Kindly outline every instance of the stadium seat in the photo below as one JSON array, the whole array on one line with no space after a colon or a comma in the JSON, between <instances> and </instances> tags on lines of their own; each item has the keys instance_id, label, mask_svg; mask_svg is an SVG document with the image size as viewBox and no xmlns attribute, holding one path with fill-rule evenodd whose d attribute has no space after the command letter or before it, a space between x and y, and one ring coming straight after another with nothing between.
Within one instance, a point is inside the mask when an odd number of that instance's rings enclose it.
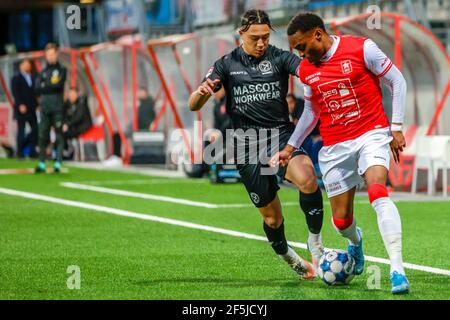
<instances>
[{"instance_id":1,"label":"stadium seat","mask_svg":"<svg viewBox=\"0 0 450 320\"><path fill-rule=\"evenodd\" d=\"M410 188L412 183L414 172L414 165L416 154L416 149L417 141L418 137L425 135L427 130L428 126L421 126L411 125L406 129L405 133L406 147L401 154L400 161L397 165L391 157L391 164L389 172L389 180L391 184L395 189L406 188Z\"/></svg>"},{"instance_id":2,"label":"stadium seat","mask_svg":"<svg viewBox=\"0 0 450 320\"><path fill-rule=\"evenodd\" d=\"M448 180L447 176L450 165L450 136L422 136L417 139L416 144L416 155L411 193L416 193L417 189L418 173L419 170L427 170L427 191L428 195L434 194L436 189L436 184L439 170L442 170L443 192L443 196L446 197L448 193Z\"/></svg>"},{"instance_id":3,"label":"stadium seat","mask_svg":"<svg viewBox=\"0 0 450 320\"><path fill-rule=\"evenodd\" d=\"M431 150L431 136L421 136L416 139L415 144L416 153L411 190L412 193L416 193L417 189L417 185L418 175L419 170L427 170L427 191L428 195L434 194L434 188L432 160L430 156Z\"/></svg>"},{"instance_id":4,"label":"stadium seat","mask_svg":"<svg viewBox=\"0 0 450 320\"><path fill-rule=\"evenodd\" d=\"M445 198L448 194L448 170L450 167L450 136L438 135L436 136L432 136L431 146L432 144L432 151L431 155L433 162L433 177L436 184L438 177L438 171L442 169L442 183L443 195Z\"/></svg>"},{"instance_id":5,"label":"stadium seat","mask_svg":"<svg viewBox=\"0 0 450 320\"><path fill-rule=\"evenodd\" d=\"M86 157L85 156L85 143L96 143L97 158L101 161L105 159L105 145L104 143L105 139L104 130L102 126L92 126L89 130L79 136L77 140L75 153L76 157L75 159L81 161L85 161Z\"/></svg>"}]
</instances>

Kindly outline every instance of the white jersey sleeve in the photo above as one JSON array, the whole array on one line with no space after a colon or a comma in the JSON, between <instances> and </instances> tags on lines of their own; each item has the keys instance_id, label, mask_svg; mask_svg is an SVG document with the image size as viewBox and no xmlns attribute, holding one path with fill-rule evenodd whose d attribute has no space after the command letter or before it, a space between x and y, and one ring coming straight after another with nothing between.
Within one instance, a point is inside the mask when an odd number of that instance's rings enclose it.
<instances>
[{"instance_id":1,"label":"white jersey sleeve","mask_svg":"<svg viewBox=\"0 0 450 320\"><path fill-rule=\"evenodd\" d=\"M313 106L312 101L311 103L312 89L308 85L304 85L304 97L305 103L303 112L288 142L288 144L298 149L303 143L306 138L311 132L314 128L319 120L320 110L318 106Z\"/></svg>"},{"instance_id":2,"label":"white jersey sleeve","mask_svg":"<svg viewBox=\"0 0 450 320\"><path fill-rule=\"evenodd\" d=\"M392 117L391 121L394 123L403 123L405 111L406 91L407 87L406 82L402 74L398 69L379 47L370 39L367 39L364 43L364 54L365 64L368 69L387 84L390 89L393 98L392 103Z\"/></svg>"}]
</instances>

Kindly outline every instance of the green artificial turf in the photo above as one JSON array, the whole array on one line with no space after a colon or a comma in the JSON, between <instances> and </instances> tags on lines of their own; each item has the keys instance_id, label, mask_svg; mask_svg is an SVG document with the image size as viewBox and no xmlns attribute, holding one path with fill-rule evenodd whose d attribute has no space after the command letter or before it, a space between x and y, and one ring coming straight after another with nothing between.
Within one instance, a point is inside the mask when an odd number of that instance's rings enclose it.
<instances>
[{"instance_id":1,"label":"green artificial turf","mask_svg":"<svg viewBox=\"0 0 450 320\"><path fill-rule=\"evenodd\" d=\"M372 278L368 271L355 278L347 287L329 287L319 280L300 281L289 267L276 256L267 242L247 239L157 222L113 215L108 213L8 195L0 192L0 299L288 299L450 299L450 276L406 269L412 287L410 295L394 296L390 293L389 265L366 261L366 271L375 265L381 272L381 288L369 289L366 282ZM20 174L0 175L0 187L156 216L163 217L263 236L262 221L256 209L252 205L242 184L212 185L206 180L197 180L151 177L138 174L70 168L66 174ZM450 237L450 202L397 202L402 217L404 262L450 270ZM248 207L211 209L146 199L142 199L63 187L60 182L71 182L216 204L249 204ZM377 227L375 213L365 197L358 197L355 206L355 214L359 226L363 229L365 255L388 258ZM305 243L307 236L306 220L296 204L283 207L287 240ZM325 217L323 229L323 239L327 247L346 248L346 243L331 227L329 206L325 198ZM68 289L67 280L71 275L66 269L73 265L80 267L81 289ZM0 168L32 168L36 163L25 161L0 160ZM284 188L278 193L282 202L298 202L298 192ZM300 255L310 258L306 250L296 248Z\"/></svg>"}]
</instances>

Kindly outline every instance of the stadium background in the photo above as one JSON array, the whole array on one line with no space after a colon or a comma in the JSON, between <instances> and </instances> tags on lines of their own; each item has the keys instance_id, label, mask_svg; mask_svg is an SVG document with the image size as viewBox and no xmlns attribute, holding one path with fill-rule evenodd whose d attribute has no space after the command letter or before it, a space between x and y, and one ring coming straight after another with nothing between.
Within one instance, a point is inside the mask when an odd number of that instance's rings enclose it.
<instances>
[{"instance_id":1,"label":"stadium background","mask_svg":"<svg viewBox=\"0 0 450 320\"><path fill-rule=\"evenodd\" d=\"M184 207L178 208L173 203L114 196L67 187L67 183L78 182L83 185L104 186L142 194L146 193L217 204L225 202L218 194L223 194L229 207L248 202L239 185L213 186L202 180L181 179L182 171L169 156L178 145L169 139L176 128L185 128L193 140L182 138L181 157L190 157L192 146L196 141L193 125L195 120L203 120L203 131L212 126L212 107L208 105L198 113L188 112L187 101L190 93L198 84L214 61L239 43L235 32L241 12L249 8L267 9L276 29L271 36L271 43L288 50L285 28L293 13L302 10L315 11L324 18L331 33L360 35L372 38L403 72L408 85L405 131L408 147L399 166L393 166L389 178L392 190L409 191L413 180L418 138L427 135L450 135L450 57L450 0L414 0L382 1L339 0L331 1L250 0L175 0L167 1L147 0L69 1L20 1L0 4L0 18L4 32L0 38L2 54L0 58L0 141L14 146L16 129L12 116L12 100L9 80L16 71L18 62L25 57L32 58L38 71L44 62L42 49L48 41L57 41L61 47L60 61L68 68L69 74L66 87L77 85L88 98L90 110L99 133L99 161L112 153L112 133L118 132L122 141L125 173L106 171L97 163L76 163L78 167L101 168L100 172L70 166L68 173L59 177L37 177L25 174L26 170L0 175L0 187L30 192L40 191L44 195L108 205L139 212L155 212L191 221L236 230L259 233L253 207L244 207L245 219L229 209L219 208L216 215L211 215L196 207L183 217ZM128 295L107 295L109 282L102 283L98 291L92 290L86 295L74 296L55 285L57 295L46 289L42 295L36 287L45 287L47 265L33 270L43 278L28 290L19 279L25 263L15 252L28 252L25 231L43 238L42 229L58 221L56 211L62 208L75 218L76 210L63 206L56 210L52 204L24 201L24 207L16 208L15 196L2 194L3 231L2 240L6 242L23 237L3 252L8 263L2 263L2 276L6 290L3 298L73 297L78 298L140 298L131 288ZM407 214L405 232L414 240L406 240L405 249L416 264L436 267L449 272L448 223L449 205L442 198L400 194L397 199ZM128 127L137 132L137 89L145 86L156 101L157 116L151 130L159 135L165 148L165 162L150 167L165 170L179 178L153 178L157 171L132 164L133 143L124 135ZM172 296L166 290L159 295L146 293L143 298L246 298L245 291L232 291L239 285L227 284L223 295L203 295L204 290L215 284L213 277L198 286L192 272L192 283L195 288L193 295L180 289ZM425 274L414 270L422 281L418 288L426 288L426 281L432 281L436 290L431 295L417 295L412 298L448 299L448 275ZM360 208L373 232L368 241L373 243L373 256L385 257L370 208L362 195ZM242 261L243 257L227 256L219 258L231 248L217 248L213 235L199 235L201 241L213 241L216 252L215 263L236 271L232 260ZM314 287L309 285L306 290L307 298L336 298L340 294L353 299L359 298L358 290L330 292L321 287L317 294L312 294ZM81 29L69 30L65 24L70 15L66 9L75 3L81 10ZM301 298L290 283L285 296L274 294L264 295L257 289L251 291L250 298ZM368 11L368 5L377 5L381 10L381 29L369 29L367 22L374 13ZM33 162L1 160L1 167L6 170L33 167ZM84 230L56 227L55 235L84 237ZM16 210L30 216L36 224L31 230L24 228L23 221L14 214ZM140 252L146 248L141 243L135 247L131 264L122 269L132 273ZM164 282L164 265L156 263L152 268L161 268L160 287L174 289L177 283ZM301 84L292 78L291 91L302 97ZM115 221L109 221L117 227L117 233L140 229L136 226L127 229ZM100 243L109 241L105 230L88 229L99 234ZM259 270L241 279L245 283L255 277L264 282ZM390 113L390 93L384 91L386 113ZM282 190L286 201L296 202L290 190ZM438 239L428 229L434 226L445 235ZM294 206L288 207L286 216L296 220ZM419 179L419 190L425 190L427 182L423 175ZM304 239L303 231L291 231L292 238ZM227 220L231 217L244 221L242 227ZM340 243L328 228L331 245ZM113 261L126 256L124 251L115 257L103 252ZM96 266L94 274L101 280L101 266ZM94 250L86 249L94 257L85 263L96 263ZM423 258L417 251L416 246L427 249ZM362 297L370 300L372 292L366 290ZM378 292L375 298L390 298L383 292ZM170 249L182 256L174 242ZM53 258L33 254L40 261ZM171 229L163 238L178 235ZM433 217L422 223L423 213ZM201 249L189 248L188 256ZM146 257L161 257L159 253L153 252ZM50 247L57 257L63 252ZM156 186L161 179L168 188ZM197 257L193 261L198 264L205 257ZM141 172L148 172L149 178L143 178ZM280 270L288 283L289 275ZM254 262L263 256L251 256ZM442 192L441 180L436 188ZM304 229L301 220L297 229ZM16 269L10 277L4 275ZM100 223L92 221L88 218L85 223ZM92 238L86 242L96 245ZM146 242L143 236L136 240ZM192 192L198 188L202 194ZM33 249L43 250L38 245Z\"/></svg>"}]
</instances>

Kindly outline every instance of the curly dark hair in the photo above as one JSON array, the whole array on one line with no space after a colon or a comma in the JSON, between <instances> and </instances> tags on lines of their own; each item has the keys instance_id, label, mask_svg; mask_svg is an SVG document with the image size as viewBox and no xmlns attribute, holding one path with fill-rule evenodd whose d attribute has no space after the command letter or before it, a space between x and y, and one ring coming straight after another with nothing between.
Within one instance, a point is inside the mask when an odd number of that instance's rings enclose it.
<instances>
[{"instance_id":1,"label":"curly dark hair","mask_svg":"<svg viewBox=\"0 0 450 320\"><path fill-rule=\"evenodd\" d=\"M265 11L261 10L253 9L251 9L246 11L243 15L241 19L240 31L246 32L251 26L251 25L258 24L267 24L271 30L274 30L272 26L268 15Z\"/></svg>"},{"instance_id":2,"label":"curly dark hair","mask_svg":"<svg viewBox=\"0 0 450 320\"><path fill-rule=\"evenodd\" d=\"M318 27L323 30L326 31L325 27L324 22L319 16L313 13L307 12L302 12L294 16L289 23L287 30L288 36L292 35L299 31L302 32L306 32L314 29Z\"/></svg>"}]
</instances>

